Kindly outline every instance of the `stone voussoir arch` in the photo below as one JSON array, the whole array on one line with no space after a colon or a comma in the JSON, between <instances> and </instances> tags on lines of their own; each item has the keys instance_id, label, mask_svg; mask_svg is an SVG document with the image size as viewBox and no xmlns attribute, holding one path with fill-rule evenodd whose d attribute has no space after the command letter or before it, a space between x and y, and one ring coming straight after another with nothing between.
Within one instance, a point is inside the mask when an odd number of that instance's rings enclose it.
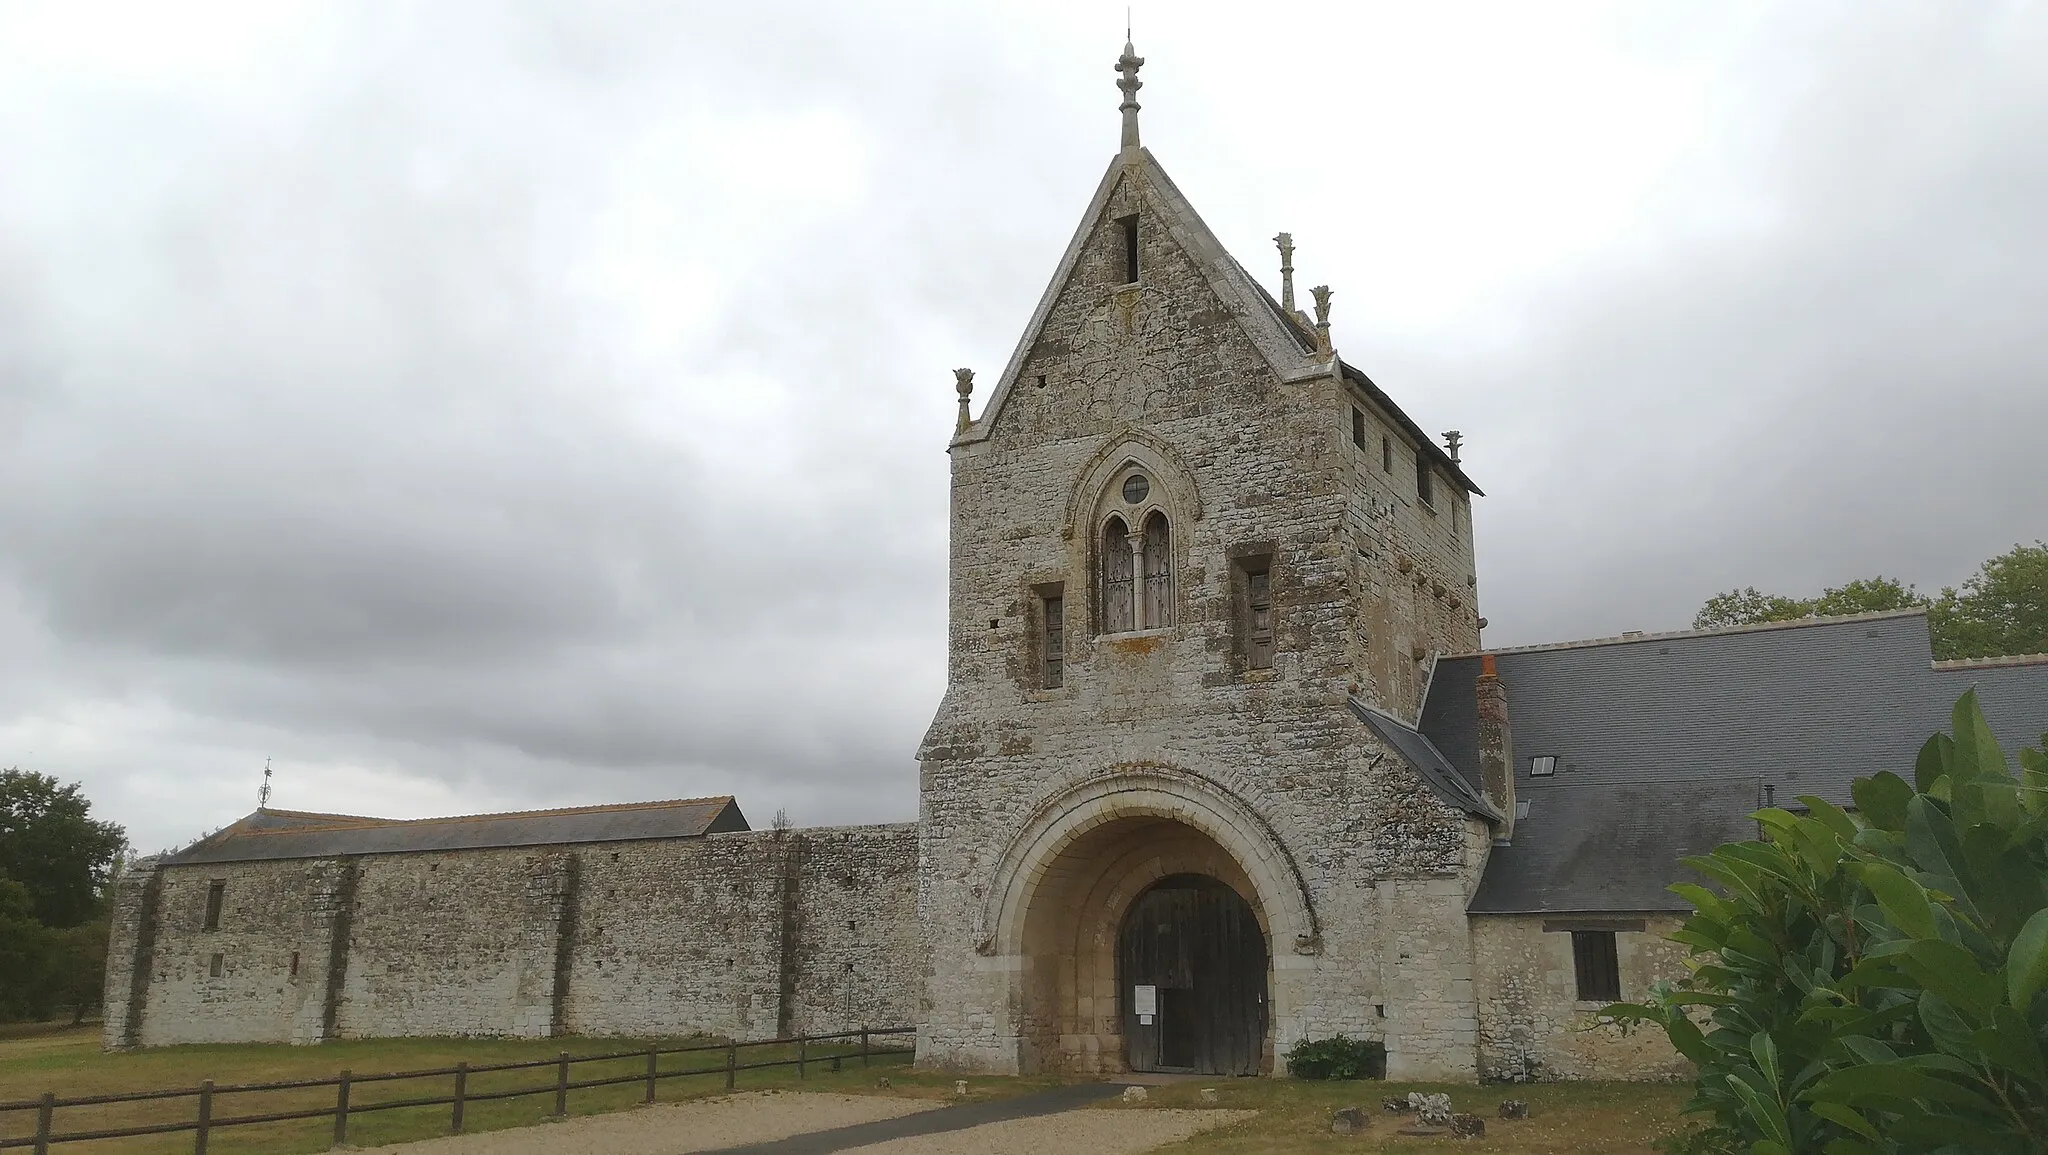
<instances>
[{"instance_id":1,"label":"stone voussoir arch","mask_svg":"<svg viewBox=\"0 0 2048 1155\"><path fill-rule=\"evenodd\" d=\"M1270 826L1250 807L1212 779L1178 767L1154 762L1118 763L1079 780L1038 804L1003 849L980 913L976 952L986 955L1025 953L1024 924L1046 870L1066 848L1095 827L1124 819L1152 817L1177 822L1207 835L1238 862L1257 891L1255 896L1275 943L1291 940L1295 954L1318 954L1322 941L1317 915L1300 869Z\"/></svg>"},{"instance_id":2,"label":"stone voussoir arch","mask_svg":"<svg viewBox=\"0 0 2048 1155\"><path fill-rule=\"evenodd\" d=\"M1099 530L1101 519L1097 515L1108 485L1126 468L1134 466L1144 469L1163 492L1160 500L1149 503L1165 510L1170 519L1200 520L1203 515L1202 497L1192 474L1169 443L1155 434L1141 429L1128 429L1110 438L1082 469L1070 491L1063 532L1070 539L1085 527L1090 534Z\"/></svg>"}]
</instances>

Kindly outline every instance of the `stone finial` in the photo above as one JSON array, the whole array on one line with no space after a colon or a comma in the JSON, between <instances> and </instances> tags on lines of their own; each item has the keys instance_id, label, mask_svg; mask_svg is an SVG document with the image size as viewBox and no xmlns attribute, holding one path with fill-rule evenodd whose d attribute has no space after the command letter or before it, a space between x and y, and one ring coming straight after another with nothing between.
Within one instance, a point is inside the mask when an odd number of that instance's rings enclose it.
<instances>
[{"instance_id":1,"label":"stone finial","mask_svg":"<svg viewBox=\"0 0 2048 1155\"><path fill-rule=\"evenodd\" d=\"M956 433L965 431L971 423L969 408L973 387L974 371L970 368L954 369L959 408Z\"/></svg>"},{"instance_id":2,"label":"stone finial","mask_svg":"<svg viewBox=\"0 0 2048 1155\"><path fill-rule=\"evenodd\" d=\"M1327 354L1332 351L1329 316L1332 291L1328 285L1318 285L1310 290L1313 297L1316 320L1315 325L1318 347L1322 353Z\"/></svg>"},{"instance_id":3,"label":"stone finial","mask_svg":"<svg viewBox=\"0 0 2048 1155\"><path fill-rule=\"evenodd\" d=\"M1295 315L1294 287L1293 278L1294 268L1293 264L1294 242L1290 233L1280 232L1274 239L1280 253L1281 261L1281 304L1284 311L1290 316Z\"/></svg>"},{"instance_id":4,"label":"stone finial","mask_svg":"<svg viewBox=\"0 0 2048 1155\"><path fill-rule=\"evenodd\" d=\"M1123 100L1119 107L1122 114L1122 148L1128 151L1138 149L1140 142L1137 116L1140 108L1136 95L1142 84L1138 77L1138 72L1145 60L1135 55L1133 44L1128 40L1115 68L1122 74L1116 86L1123 92Z\"/></svg>"},{"instance_id":5,"label":"stone finial","mask_svg":"<svg viewBox=\"0 0 2048 1155\"><path fill-rule=\"evenodd\" d=\"M1460 431L1452 430L1442 433L1448 455L1453 464L1460 464L1460 453L1463 439Z\"/></svg>"}]
</instances>

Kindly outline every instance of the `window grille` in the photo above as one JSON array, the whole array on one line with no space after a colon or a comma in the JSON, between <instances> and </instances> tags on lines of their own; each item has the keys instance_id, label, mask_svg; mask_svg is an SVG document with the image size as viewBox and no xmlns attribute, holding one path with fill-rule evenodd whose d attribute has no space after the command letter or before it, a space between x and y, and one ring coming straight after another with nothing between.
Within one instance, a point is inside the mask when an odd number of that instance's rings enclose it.
<instances>
[{"instance_id":1,"label":"window grille","mask_svg":"<svg viewBox=\"0 0 2048 1155\"><path fill-rule=\"evenodd\" d=\"M1161 628L1172 624L1172 615L1170 526L1164 513L1156 511L1146 520L1143 539L1144 583L1144 609L1138 628Z\"/></svg>"},{"instance_id":2,"label":"window grille","mask_svg":"<svg viewBox=\"0 0 2048 1155\"><path fill-rule=\"evenodd\" d=\"M1128 529L1121 518L1112 516L1104 528L1101 545L1102 628L1105 633L1127 632L1135 628L1133 576L1133 558Z\"/></svg>"},{"instance_id":3,"label":"window grille","mask_svg":"<svg viewBox=\"0 0 2048 1155\"><path fill-rule=\"evenodd\" d=\"M1271 669L1273 662L1273 632L1270 570L1262 568L1247 574L1247 664L1250 669Z\"/></svg>"},{"instance_id":4,"label":"window grille","mask_svg":"<svg viewBox=\"0 0 2048 1155\"><path fill-rule=\"evenodd\" d=\"M218 930L224 902L225 880L212 880L209 885L204 916L203 930Z\"/></svg>"},{"instance_id":5,"label":"window grille","mask_svg":"<svg viewBox=\"0 0 2048 1155\"><path fill-rule=\"evenodd\" d=\"M1578 1000L1590 1002L1613 1002L1621 999L1616 938L1614 931L1572 931L1572 939Z\"/></svg>"},{"instance_id":6,"label":"window grille","mask_svg":"<svg viewBox=\"0 0 2048 1155\"><path fill-rule=\"evenodd\" d=\"M1044 657L1043 686L1048 689L1060 688L1063 684L1064 646L1063 596L1050 595L1042 598L1043 636Z\"/></svg>"}]
</instances>

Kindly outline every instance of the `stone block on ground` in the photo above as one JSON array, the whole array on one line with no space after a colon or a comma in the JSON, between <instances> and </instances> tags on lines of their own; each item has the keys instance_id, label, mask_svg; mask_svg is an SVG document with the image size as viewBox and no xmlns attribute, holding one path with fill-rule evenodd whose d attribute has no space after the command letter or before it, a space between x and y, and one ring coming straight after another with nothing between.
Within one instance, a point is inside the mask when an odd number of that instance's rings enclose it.
<instances>
[{"instance_id":1,"label":"stone block on ground","mask_svg":"<svg viewBox=\"0 0 2048 1155\"><path fill-rule=\"evenodd\" d=\"M1448 1093L1428 1094L1417 1092L1410 1092L1410 1102L1419 1120L1426 1125L1441 1127L1448 1125L1453 1111Z\"/></svg>"},{"instance_id":2,"label":"stone block on ground","mask_svg":"<svg viewBox=\"0 0 2048 1155\"><path fill-rule=\"evenodd\" d=\"M1499 1118L1506 1120L1516 1120L1529 1118L1529 1105L1526 1100L1510 1099L1501 1102L1499 1106Z\"/></svg>"},{"instance_id":3,"label":"stone block on ground","mask_svg":"<svg viewBox=\"0 0 2048 1155\"><path fill-rule=\"evenodd\" d=\"M1148 1099L1148 1092L1144 1086L1130 1086L1125 1088L1122 1097L1123 1101L1130 1104L1143 1103Z\"/></svg>"},{"instance_id":4,"label":"stone block on ground","mask_svg":"<svg viewBox=\"0 0 2048 1155\"><path fill-rule=\"evenodd\" d=\"M1393 1096L1382 1099L1382 1108L1388 1112L1398 1114L1409 1114L1415 1109L1408 1096Z\"/></svg>"},{"instance_id":5,"label":"stone block on ground","mask_svg":"<svg viewBox=\"0 0 2048 1155\"><path fill-rule=\"evenodd\" d=\"M1472 1138L1483 1137L1485 1133L1485 1123L1483 1119L1475 1115L1463 1113L1452 1113L1448 1122L1451 1133L1458 1138Z\"/></svg>"},{"instance_id":6,"label":"stone block on ground","mask_svg":"<svg viewBox=\"0 0 2048 1155\"><path fill-rule=\"evenodd\" d=\"M1362 1108L1346 1107L1335 1111L1332 1116L1331 1131L1338 1134L1354 1134L1364 1131L1369 1125L1370 1117Z\"/></svg>"},{"instance_id":7,"label":"stone block on ground","mask_svg":"<svg viewBox=\"0 0 2048 1155\"><path fill-rule=\"evenodd\" d=\"M1202 1088L1199 1094L1200 1101L1206 1104L1213 1104L1219 1102L1218 1091L1214 1088Z\"/></svg>"}]
</instances>

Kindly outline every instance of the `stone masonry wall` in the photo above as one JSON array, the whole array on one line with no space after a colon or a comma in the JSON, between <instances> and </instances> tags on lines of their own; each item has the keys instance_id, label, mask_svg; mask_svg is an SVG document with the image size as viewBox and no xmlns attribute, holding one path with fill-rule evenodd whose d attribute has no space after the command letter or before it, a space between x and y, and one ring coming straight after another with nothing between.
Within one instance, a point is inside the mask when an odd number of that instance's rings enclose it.
<instances>
[{"instance_id":1,"label":"stone masonry wall","mask_svg":"<svg viewBox=\"0 0 2048 1155\"><path fill-rule=\"evenodd\" d=\"M1355 392L1330 372L1279 379L1211 290L1204 268L1177 241L1137 169L1126 170L997 413L984 415L986 438L956 441L953 456L949 689L921 748L923 897L930 967L920 1052L927 1064L1009 1070L1027 1062L1017 1004L1026 957L981 954L986 902L1010 838L1036 813L1082 782L1127 762L1173 766L1255 812L1299 871L1320 924L1321 940L1304 951L1273 941L1272 1045L1340 1030L1381 1034L1417 1074L1470 1075L1473 1010L1399 1014L1385 962L1394 918L1430 943L1428 957L1470 967L1470 943L1457 899L1424 908L1382 900L1397 881L1470 890L1469 819L1438 799L1397 753L1380 745L1344 706L1352 690L1411 717L1419 665L1411 651L1404 682L1363 662L1354 639L1430 638L1425 650L1476 646L1476 620L1408 622L1414 582L1398 572L1398 550L1374 544L1364 556L1350 521L1358 485L1348 425ZM1094 579L1099 524L1115 495L1076 489L1114 480L1123 449L1153 458L1153 499L1173 519L1173 626L1102 638ZM1239 557L1270 558L1276 643L1272 671L1246 670L1239 632ZM1040 597L1051 588L1063 592L1066 665L1062 687L1042 686ZM1124 285L1120 218L1139 217L1142 283ZM1404 546L1455 581L1470 611L1466 569L1439 547ZM1407 597L1373 609L1361 573ZM1431 1001L1470 990L1430 979ZM1440 479L1438 502L1454 497Z\"/></svg>"},{"instance_id":2,"label":"stone masonry wall","mask_svg":"<svg viewBox=\"0 0 2048 1155\"><path fill-rule=\"evenodd\" d=\"M1510 1080L1690 1078L1693 1070L1658 1031L1636 1031L1624 1036L1618 1027L1600 1024L1600 1004L1578 1001L1570 933L1546 930L1541 916L1472 916L1477 981L1480 1073L1483 1077ZM1625 931L1615 934L1622 999L1642 999L1655 979L1683 977L1686 948L1664 938L1683 922L1677 916L1648 917L1641 932Z\"/></svg>"},{"instance_id":3,"label":"stone masonry wall","mask_svg":"<svg viewBox=\"0 0 2048 1155\"><path fill-rule=\"evenodd\" d=\"M106 1046L245 1041L317 1042L323 1038L422 1035L727 1035L743 1039L912 1023L917 1008L916 828L903 825L709 835L691 839L144 868L125 874L118 891L108 973ZM207 890L214 879L226 882L218 930L203 929Z\"/></svg>"}]
</instances>

